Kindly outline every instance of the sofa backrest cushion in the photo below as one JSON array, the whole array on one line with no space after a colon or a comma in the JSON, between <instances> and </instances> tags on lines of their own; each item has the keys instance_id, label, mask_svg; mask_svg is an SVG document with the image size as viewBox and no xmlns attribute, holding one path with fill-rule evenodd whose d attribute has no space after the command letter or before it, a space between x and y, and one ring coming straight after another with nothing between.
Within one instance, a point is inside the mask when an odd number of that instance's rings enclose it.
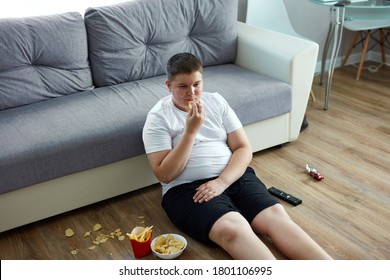
<instances>
[{"instance_id":1,"label":"sofa backrest cushion","mask_svg":"<svg viewBox=\"0 0 390 280\"><path fill-rule=\"evenodd\" d=\"M237 0L137 0L108 6L87 9L84 17L86 23L88 36L90 61L95 86L105 86L142 79L164 74L167 61L174 54L180 52L190 52L199 57L205 66L216 65L232 62L236 57L237 19Z\"/></svg>"},{"instance_id":2,"label":"sofa backrest cushion","mask_svg":"<svg viewBox=\"0 0 390 280\"><path fill-rule=\"evenodd\" d=\"M89 67L87 39L85 26L82 16L78 13L72 12L57 15L22 18L0 19L0 110L15 107L86 90L92 87L92 75Z\"/></svg>"}]
</instances>

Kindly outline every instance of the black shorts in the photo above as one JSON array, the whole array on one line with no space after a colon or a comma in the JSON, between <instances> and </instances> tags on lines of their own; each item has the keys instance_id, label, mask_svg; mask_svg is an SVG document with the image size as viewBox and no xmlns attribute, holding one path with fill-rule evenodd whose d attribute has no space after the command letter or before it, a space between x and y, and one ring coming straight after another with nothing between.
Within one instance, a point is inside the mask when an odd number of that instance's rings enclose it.
<instances>
[{"instance_id":1,"label":"black shorts","mask_svg":"<svg viewBox=\"0 0 390 280\"><path fill-rule=\"evenodd\" d=\"M171 188L164 195L162 201L162 206L173 223L181 230L190 236L199 241L210 244L215 245L209 238L209 232L212 226L220 217L229 212L235 211L241 213L250 224L258 213L267 208L278 203L276 199L270 195L266 187L255 174L254 170L249 166L243 176L235 182L220 195L207 202L199 203L194 203L193 198L197 187L213 178L206 179L184 184Z\"/></svg>"}]
</instances>

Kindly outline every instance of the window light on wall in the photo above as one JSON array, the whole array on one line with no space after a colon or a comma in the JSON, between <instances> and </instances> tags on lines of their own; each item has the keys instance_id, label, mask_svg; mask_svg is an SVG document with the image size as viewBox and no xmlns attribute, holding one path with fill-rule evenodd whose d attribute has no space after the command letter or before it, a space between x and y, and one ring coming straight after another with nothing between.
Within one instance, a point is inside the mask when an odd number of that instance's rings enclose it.
<instances>
[{"instance_id":1,"label":"window light on wall","mask_svg":"<svg viewBox=\"0 0 390 280\"><path fill-rule=\"evenodd\" d=\"M13 0L11 1L3 1L0 5L0 18L19 17L34 16L55 14L67 12L74 11L78 12L83 15L85 11L88 7L93 7L109 5L111 4L129 1L130 0L67 0L63 1L43 0Z\"/></svg>"}]
</instances>

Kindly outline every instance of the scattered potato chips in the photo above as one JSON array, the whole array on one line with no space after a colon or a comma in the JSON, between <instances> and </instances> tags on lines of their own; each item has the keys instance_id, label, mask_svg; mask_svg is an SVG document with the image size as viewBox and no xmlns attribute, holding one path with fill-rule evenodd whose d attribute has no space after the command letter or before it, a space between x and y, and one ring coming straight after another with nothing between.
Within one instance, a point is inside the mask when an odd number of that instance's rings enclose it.
<instances>
[{"instance_id":1,"label":"scattered potato chips","mask_svg":"<svg viewBox=\"0 0 390 280\"><path fill-rule=\"evenodd\" d=\"M100 234L96 237L95 241L99 243L104 243L108 240L109 236L104 234Z\"/></svg>"},{"instance_id":2,"label":"scattered potato chips","mask_svg":"<svg viewBox=\"0 0 390 280\"><path fill-rule=\"evenodd\" d=\"M185 244L183 241L176 238L173 235L169 234L166 237L162 236L157 237L154 242L154 244L152 247L153 250L159 253L164 254L170 254L178 252L184 248Z\"/></svg>"},{"instance_id":3,"label":"scattered potato chips","mask_svg":"<svg viewBox=\"0 0 390 280\"><path fill-rule=\"evenodd\" d=\"M65 235L66 237L70 237L74 235L75 234L73 230L71 228L67 228L65 231Z\"/></svg>"},{"instance_id":4,"label":"scattered potato chips","mask_svg":"<svg viewBox=\"0 0 390 280\"><path fill-rule=\"evenodd\" d=\"M100 233L95 236L94 232L96 232L102 229L103 228L101 224L98 223L93 226L92 230L85 231L83 235L84 239L90 238L94 238L94 240L91 240L92 244L88 248L89 250L93 250L99 245L108 241L108 239L113 239L117 238L120 242L121 241L125 240L125 236L120 228L118 228L114 231L108 234L106 234ZM65 236L69 238L75 236L75 232L70 228L65 229ZM69 252L73 255L77 255L79 250L79 249L75 248L77 249L73 249Z\"/></svg>"},{"instance_id":5,"label":"scattered potato chips","mask_svg":"<svg viewBox=\"0 0 390 280\"><path fill-rule=\"evenodd\" d=\"M101 224L98 223L93 226L93 231L97 231L101 229L102 228Z\"/></svg>"}]
</instances>

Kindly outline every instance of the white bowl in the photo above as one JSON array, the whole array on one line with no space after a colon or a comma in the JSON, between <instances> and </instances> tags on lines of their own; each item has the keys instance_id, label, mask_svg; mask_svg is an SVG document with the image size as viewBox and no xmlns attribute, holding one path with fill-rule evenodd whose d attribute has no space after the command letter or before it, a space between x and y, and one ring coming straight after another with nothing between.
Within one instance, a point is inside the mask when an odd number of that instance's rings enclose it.
<instances>
[{"instance_id":1,"label":"white bowl","mask_svg":"<svg viewBox=\"0 0 390 280\"><path fill-rule=\"evenodd\" d=\"M174 259L180 256L183 252L187 246L187 240L182 236L178 234L169 233L167 234L159 235L162 236L165 238L169 235L171 235L176 239L178 239L184 242L184 246L180 251L170 254L166 254L160 253L154 250L153 248L156 240L159 236L153 239L151 243L151 248L154 255L162 259Z\"/></svg>"}]
</instances>

